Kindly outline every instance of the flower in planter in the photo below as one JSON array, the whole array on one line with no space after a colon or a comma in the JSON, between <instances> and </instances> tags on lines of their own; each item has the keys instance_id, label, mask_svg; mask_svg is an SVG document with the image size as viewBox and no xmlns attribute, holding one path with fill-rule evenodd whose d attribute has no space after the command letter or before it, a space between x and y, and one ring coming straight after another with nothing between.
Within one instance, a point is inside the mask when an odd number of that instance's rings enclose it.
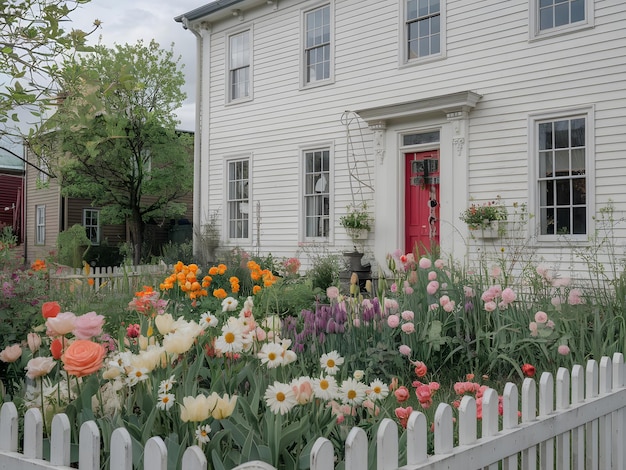
<instances>
[{"instance_id":1,"label":"flower in planter","mask_svg":"<svg viewBox=\"0 0 626 470\"><path fill-rule=\"evenodd\" d=\"M460 219L467 224L470 229L484 228L492 222L507 220L507 211L499 197L495 201L491 201L481 204L472 203L469 207L462 212Z\"/></svg>"},{"instance_id":2,"label":"flower in planter","mask_svg":"<svg viewBox=\"0 0 626 470\"><path fill-rule=\"evenodd\" d=\"M340 223L346 230L349 236L353 239L359 239L359 233L363 231L371 231L373 221L368 209L366 201L359 204L354 203L347 206L347 211L346 215L340 217Z\"/></svg>"}]
</instances>

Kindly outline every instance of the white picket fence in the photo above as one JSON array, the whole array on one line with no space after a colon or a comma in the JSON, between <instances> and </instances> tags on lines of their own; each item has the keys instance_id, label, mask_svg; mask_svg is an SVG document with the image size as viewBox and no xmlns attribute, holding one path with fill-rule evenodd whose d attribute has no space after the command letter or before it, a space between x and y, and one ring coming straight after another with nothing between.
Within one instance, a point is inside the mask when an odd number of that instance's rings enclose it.
<instances>
[{"instance_id":1,"label":"white picket fence","mask_svg":"<svg viewBox=\"0 0 626 470\"><path fill-rule=\"evenodd\" d=\"M375 466L376 470L469 469L564 469L583 470L625 469L626 394L624 356L617 352L612 359L604 356L599 363L589 360L585 368L576 364L571 371L560 367L555 378L549 373L542 373L539 383L539 395L537 408L537 384L533 378L524 379L521 392L521 423L518 411L520 399L517 387L511 383L506 384L502 401L503 415L499 418L499 397L495 390L489 389L483 394L481 436L477 436L476 400L468 395L462 399L458 415L458 445L454 445L454 425L452 407L441 403L435 412L434 431L434 455L427 455L428 425L425 415L420 412L412 412L407 425L406 465L399 467L398 425L390 419L382 419L376 438L377 449ZM23 449L18 453L18 418L15 406L6 402L0 411L0 469L35 470L68 468L70 451L70 428L67 416L59 413L52 421L50 462L42 461L42 421L38 409L29 410L25 416ZM79 438L79 468L83 470L100 469L100 435L96 424L90 421L82 425ZM352 428L345 443L345 470L365 470L369 468L367 436L361 428ZM123 427L114 431L111 441L111 470L132 469L132 447L129 434ZM319 438L311 449L310 470L331 470L335 468L334 448L326 438ZM163 470L167 469L167 455L165 446L161 438L155 437L148 441L144 450L144 469ZM185 470L207 470L207 461L200 448L195 446L186 449L181 466ZM276 470L270 465L263 462L248 462L233 470Z\"/></svg>"},{"instance_id":2,"label":"white picket fence","mask_svg":"<svg viewBox=\"0 0 626 470\"><path fill-rule=\"evenodd\" d=\"M82 268L61 267L55 271L51 270L49 278L51 288L59 290L73 290L78 287L87 289L88 288L98 291L105 289L109 292L133 292L141 288L143 284L149 283L160 282L172 271L172 266L164 264L142 265L105 267L90 267L88 272ZM88 284L90 279L93 280L92 285Z\"/></svg>"}]
</instances>

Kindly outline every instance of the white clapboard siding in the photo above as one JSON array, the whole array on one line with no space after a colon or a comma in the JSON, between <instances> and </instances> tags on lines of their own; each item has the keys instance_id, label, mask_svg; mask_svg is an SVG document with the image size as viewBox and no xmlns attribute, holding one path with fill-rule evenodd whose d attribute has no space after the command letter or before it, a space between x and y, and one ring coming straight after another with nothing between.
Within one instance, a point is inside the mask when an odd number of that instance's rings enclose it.
<instances>
[{"instance_id":1,"label":"white clapboard siding","mask_svg":"<svg viewBox=\"0 0 626 470\"><path fill-rule=\"evenodd\" d=\"M571 371L561 367L555 375L543 372L538 385L533 378L525 378L519 394L516 384L506 383L502 396L503 417L499 420L499 397L494 389L485 390L482 401L481 436L477 435L476 400L468 395L462 398L458 413L458 446L454 445L454 414L451 406L442 402L436 409L434 423L434 454L427 456L428 426L425 414L416 411L409 417L406 434L406 465L399 467L400 457L398 424L387 418L381 421L376 436L376 462L368 462L368 439L362 428L352 428L345 441L345 470L365 470L371 466L377 470L409 470L440 469L456 470L489 469L517 470L519 461L523 470L545 468L568 469L624 469L626 464L623 437L626 430L626 378L623 355L617 352L612 359L604 356L599 363L589 360L585 368L576 364ZM51 454L48 461L43 461L43 419L38 409L29 409L24 416L24 441L22 447L18 441L18 414L14 403L6 402L0 410L0 468L15 470L46 470L70 468L70 422L65 414L56 414L51 423ZM100 466L100 432L95 422L89 421L80 426L78 467L82 470L98 470ZM132 441L126 428L116 428L111 437L111 470L132 470ZM161 437L153 437L147 441L144 453L144 470L167 470L167 450ZM311 470L333 470L335 466L334 448L328 439L318 438L312 447L310 458ZM182 461L183 470L207 470L207 459L198 445L185 450ZM233 470L276 470L267 463L255 461L240 465Z\"/></svg>"}]
</instances>

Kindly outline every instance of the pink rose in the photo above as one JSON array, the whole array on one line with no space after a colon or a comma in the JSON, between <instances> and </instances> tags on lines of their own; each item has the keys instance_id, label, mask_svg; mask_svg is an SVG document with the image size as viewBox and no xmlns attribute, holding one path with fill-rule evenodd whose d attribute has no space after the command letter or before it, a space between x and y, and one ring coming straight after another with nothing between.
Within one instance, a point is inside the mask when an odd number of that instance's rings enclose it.
<instances>
[{"instance_id":1,"label":"pink rose","mask_svg":"<svg viewBox=\"0 0 626 470\"><path fill-rule=\"evenodd\" d=\"M388 326L392 328L397 328L400 322L400 320L398 316L394 314L395 315L390 315L387 319Z\"/></svg>"},{"instance_id":2,"label":"pink rose","mask_svg":"<svg viewBox=\"0 0 626 470\"><path fill-rule=\"evenodd\" d=\"M408 420L414 408L410 407L402 408L403 407L399 407L394 410L394 412L400 423L402 427L406 429L406 428L408 424Z\"/></svg>"},{"instance_id":3,"label":"pink rose","mask_svg":"<svg viewBox=\"0 0 626 470\"><path fill-rule=\"evenodd\" d=\"M439 287L439 283L438 282L433 280L429 282L426 288L428 294L430 295L434 295L437 291Z\"/></svg>"},{"instance_id":4,"label":"pink rose","mask_svg":"<svg viewBox=\"0 0 626 470\"><path fill-rule=\"evenodd\" d=\"M89 312L75 318L74 327L74 334L77 339L91 339L102 334L102 330L105 320L104 316L96 314L96 312Z\"/></svg>"},{"instance_id":5,"label":"pink rose","mask_svg":"<svg viewBox=\"0 0 626 470\"><path fill-rule=\"evenodd\" d=\"M570 352L570 348L566 345L559 345L557 350L560 355L568 355Z\"/></svg>"},{"instance_id":6,"label":"pink rose","mask_svg":"<svg viewBox=\"0 0 626 470\"><path fill-rule=\"evenodd\" d=\"M446 304L450 302L450 300L449 296L445 295L444 295L440 297L439 302L441 306L445 306Z\"/></svg>"},{"instance_id":7,"label":"pink rose","mask_svg":"<svg viewBox=\"0 0 626 470\"><path fill-rule=\"evenodd\" d=\"M427 258L424 257L419 260L419 267L423 269L427 269L431 268L432 264L431 260Z\"/></svg>"},{"instance_id":8,"label":"pink rose","mask_svg":"<svg viewBox=\"0 0 626 470\"><path fill-rule=\"evenodd\" d=\"M488 312L492 312L496 310L497 306L497 305L495 302L491 301L484 303L484 309Z\"/></svg>"},{"instance_id":9,"label":"pink rose","mask_svg":"<svg viewBox=\"0 0 626 470\"><path fill-rule=\"evenodd\" d=\"M402 319L406 321L412 321L414 318L414 312L409 310L406 310L401 313L401 315Z\"/></svg>"},{"instance_id":10,"label":"pink rose","mask_svg":"<svg viewBox=\"0 0 626 470\"><path fill-rule=\"evenodd\" d=\"M455 306L455 302L454 301L450 301L444 305L443 306L444 311L448 312L446 313L450 313L454 310Z\"/></svg>"},{"instance_id":11,"label":"pink rose","mask_svg":"<svg viewBox=\"0 0 626 470\"><path fill-rule=\"evenodd\" d=\"M511 303L516 299L516 295L514 291L510 288L505 288L502 292L502 299L506 304L510 304Z\"/></svg>"},{"instance_id":12,"label":"pink rose","mask_svg":"<svg viewBox=\"0 0 626 470\"><path fill-rule=\"evenodd\" d=\"M578 305L583 303L582 294L580 290L578 289L571 289L568 295L568 304L573 305Z\"/></svg>"},{"instance_id":13,"label":"pink rose","mask_svg":"<svg viewBox=\"0 0 626 470\"><path fill-rule=\"evenodd\" d=\"M434 264L437 269L443 269L445 264L444 265L444 261L440 259L437 259Z\"/></svg>"},{"instance_id":14,"label":"pink rose","mask_svg":"<svg viewBox=\"0 0 626 470\"><path fill-rule=\"evenodd\" d=\"M430 271L428 274L428 280L431 281L436 280L437 278L437 273L434 271Z\"/></svg>"},{"instance_id":15,"label":"pink rose","mask_svg":"<svg viewBox=\"0 0 626 470\"><path fill-rule=\"evenodd\" d=\"M330 286L329 288L328 286L326 293L329 299L334 299L338 298L339 294L339 289L335 286Z\"/></svg>"},{"instance_id":16,"label":"pink rose","mask_svg":"<svg viewBox=\"0 0 626 470\"><path fill-rule=\"evenodd\" d=\"M407 285L407 286L404 287L404 292L406 295L410 295L413 294L414 291L412 287Z\"/></svg>"},{"instance_id":17,"label":"pink rose","mask_svg":"<svg viewBox=\"0 0 626 470\"><path fill-rule=\"evenodd\" d=\"M405 356L410 356L411 352L411 348L407 345L402 345L400 346L399 347L399 353Z\"/></svg>"},{"instance_id":18,"label":"pink rose","mask_svg":"<svg viewBox=\"0 0 626 470\"><path fill-rule=\"evenodd\" d=\"M495 279L501 276L502 272L501 268L498 266L493 266L491 269L490 276Z\"/></svg>"},{"instance_id":19,"label":"pink rose","mask_svg":"<svg viewBox=\"0 0 626 470\"><path fill-rule=\"evenodd\" d=\"M414 370L416 375L420 378L424 377L427 373L428 369L424 362L420 361L417 361L413 364L415 365L415 369Z\"/></svg>"},{"instance_id":20,"label":"pink rose","mask_svg":"<svg viewBox=\"0 0 626 470\"><path fill-rule=\"evenodd\" d=\"M47 329L46 334L51 337L58 336L62 336L71 332L74 330L76 316L71 312L62 312L55 317L47 319L45 324Z\"/></svg>"},{"instance_id":21,"label":"pink rose","mask_svg":"<svg viewBox=\"0 0 626 470\"><path fill-rule=\"evenodd\" d=\"M13 344L15 345L8 346L0 352L0 359L2 362L11 363L16 361L20 358L22 354L22 350L19 344Z\"/></svg>"},{"instance_id":22,"label":"pink rose","mask_svg":"<svg viewBox=\"0 0 626 470\"><path fill-rule=\"evenodd\" d=\"M529 324L529 328L531 336L535 337L538 336L538 326L536 322L530 322Z\"/></svg>"},{"instance_id":23,"label":"pink rose","mask_svg":"<svg viewBox=\"0 0 626 470\"><path fill-rule=\"evenodd\" d=\"M548 321L548 317L546 313L542 311L537 311L534 317L535 321L535 322L539 323L544 324Z\"/></svg>"},{"instance_id":24,"label":"pink rose","mask_svg":"<svg viewBox=\"0 0 626 470\"><path fill-rule=\"evenodd\" d=\"M475 294L473 289L472 288L468 286L464 286L464 295L467 297L474 297Z\"/></svg>"},{"instance_id":25,"label":"pink rose","mask_svg":"<svg viewBox=\"0 0 626 470\"><path fill-rule=\"evenodd\" d=\"M398 287L396 283L392 283L390 287L390 291L393 293L396 293L398 289Z\"/></svg>"},{"instance_id":26,"label":"pink rose","mask_svg":"<svg viewBox=\"0 0 626 470\"><path fill-rule=\"evenodd\" d=\"M410 334L415 332L415 327L413 323L411 322L407 322L402 325L401 328L402 331L407 334Z\"/></svg>"},{"instance_id":27,"label":"pink rose","mask_svg":"<svg viewBox=\"0 0 626 470\"><path fill-rule=\"evenodd\" d=\"M404 386L401 386L393 392L398 402L403 402L405 401L409 398L410 394L408 389Z\"/></svg>"}]
</instances>

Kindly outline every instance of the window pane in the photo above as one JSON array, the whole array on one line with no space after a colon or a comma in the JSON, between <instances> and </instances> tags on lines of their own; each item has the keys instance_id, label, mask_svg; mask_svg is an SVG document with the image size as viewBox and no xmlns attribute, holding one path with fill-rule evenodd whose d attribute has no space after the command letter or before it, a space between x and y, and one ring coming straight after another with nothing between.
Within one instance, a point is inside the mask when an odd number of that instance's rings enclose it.
<instances>
[{"instance_id":1,"label":"window pane","mask_svg":"<svg viewBox=\"0 0 626 470\"><path fill-rule=\"evenodd\" d=\"M573 226L572 228L573 234L586 234L586 207L575 207L573 210Z\"/></svg>"},{"instance_id":2,"label":"window pane","mask_svg":"<svg viewBox=\"0 0 626 470\"><path fill-rule=\"evenodd\" d=\"M541 218L541 235L554 235L554 210L551 208L545 208L540 210Z\"/></svg>"},{"instance_id":3,"label":"window pane","mask_svg":"<svg viewBox=\"0 0 626 470\"><path fill-rule=\"evenodd\" d=\"M567 179L565 180L556 180L557 198L556 202L557 206L564 206L564 205L568 206L571 204L570 191L570 186L571 180Z\"/></svg>"},{"instance_id":4,"label":"window pane","mask_svg":"<svg viewBox=\"0 0 626 470\"><path fill-rule=\"evenodd\" d=\"M573 180L572 179L573 185L573 205L579 205L586 204L586 178L578 178Z\"/></svg>"},{"instance_id":5,"label":"window pane","mask_svg":"<svg viewBox=\"0 0 626 470\"><path fill-rule=\"evenodd\" d=\"M556 171L555 174L557 176L570 176L569 157L569 150L562 150L560 151L556 151L555 154Z\"/></svg>"},{"instance_id":6,"label":"window pane","mask_svg":"<svg viewBox=\"0 0 626 470\"><path fill-rule=\"evenodd\" d=\"M552 152L539 152L539 178L549 177L553 176Z\"/></svg>"},{"instance_id":7,"label":"window pane","mask_svg":"<svg viewBox=\"0 0 626 470\"><path fill-rule=\"evenodd\" d=\"M555 148L565 148L569 147L570 140L569 139L569 121L565 120L561 121L557 121L554 123L555 143Z\"/></svg>"},{"instance_id":8,"label":"window pane","mask_svg":"<svg viewBox=\"0 0 626 470\"><path fill-rule=\"evenodd\" d=\"M585 149L575 149L571 151L572 165L571 171L572 175L583 175L586 173L585 166Z\"/></svg>"},{"instance_id":9,"label":"window pane","mask_svg":"<svg viewBox=\"0 0 626 470\"><path fill-rule=\"evenodd\" d=\"M539 125L539 150L552 149L552 123L543 123Z\"/></svg>"},{"instance_id":10,"label":"window pane","mask_svg":"<svg viewBox=\"0 0 626 470\"><path fill-rule=\"evenodd\" d=\"M555 6L554 11L555 9L555 25L556 27L564 25L569 24L569 3L563 3Z\"/></svg>"},{"instance_id":11,"label":"window pane","mask_svg":"<svg viewBox=\"0 0 626 470\"><path fill-rule=\"evenodd\" d=\"M411 134L403 135L403 145L405 146L421 144L428 143L439 142L440 137L439 135L439 131L434 131L430 132L417 134Z\"/></svg>"},{"instance_id":12,"label":"window pane","mask_svg":"<svg viewBox=\"0 0 626 470\"><path fill-rule=\"evenodd\" d=\"M585 119L573 119L570 121L571 125L571 143L572 147L579 147L585 145Z\"/></svg>"},{"instance_id":13,"label":"window pane","mask_svg":"<svg viewBox=\"0 0 626 470\"><path fill-rule=\"evenodd\" d=\"M440 12L440 0L430 0L430 13L432 14Z\"/></svg>"},{"instance_id":14,"label":"window pane","mask_svg":"<svg viewBox=\"0 0 626 470\"><path fill-rule=\"evenodd\" d=\"M407 19L409 20L417 18L417 0L409 0L407 3Z\"/></svg>"},{"instance_id":15,"label":"window pane","mask_svg":"<svg viewBox=\"0 0 626 470\"><path fill-rule=\"evenodd\" d=\"M429 0L419 0L418 15L420 17L427 16L429 13Z\"/></svg>"},{"instance_id":16,"label":"window pane","mask_svg":"<svg viewBox=\"0 0 626 470\"><path fill-rule=\"evenodd\" d=\"M552 11L551 7L546 9L540 10L539 18L540 26L540 30L542 30L549 29L553 27L553 20Z\"/></svg>"},{"instance_id":17,"label":"window pane","mask_svg":"<svg viewBox=\"0 0 626 470\"><path fill-rule=\"evenodd\" d=\"M583 21L585 20L585 0L573 0L571 3L571 23Z\"/></svg>"},{"instance_id":18,"label":"window pane","mask_svg":"<svg viewBox=\"0 0 626 470\"><path fill-rule=\"evenodd\" d=\"M570 228L571 224L570 223L570 208L558 208L556 212L557 213L556 224L556 234L571 234Z\"/></svg>"}]
</instances>

